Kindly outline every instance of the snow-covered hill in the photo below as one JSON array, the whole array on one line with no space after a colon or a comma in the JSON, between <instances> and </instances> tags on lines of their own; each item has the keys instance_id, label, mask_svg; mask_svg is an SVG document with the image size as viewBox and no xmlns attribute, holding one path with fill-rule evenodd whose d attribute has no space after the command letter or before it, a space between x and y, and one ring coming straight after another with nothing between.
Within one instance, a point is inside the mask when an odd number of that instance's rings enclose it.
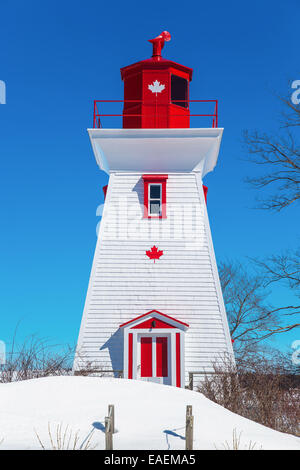
<instances>
[{"instance_id":1,"label":"snow-covered hill","mask_svg":"<svg viewBox=\"0 0 300 470\"><path fill-rule=\"evenodd\" d=\"M187 404L192 405L195 425L194 438L194 449L222 449L224 442L232 443L233 429L238 436L241 432L240 449L249 447L249 442L255 443L255 449L300 449L300 439L293 436L277 432L232 413L207 399L197 392L146 382L121 379L69 376L42 378L0 385L0 442L3 438L0 449L41 449L34 428L47 448L51 448L48 427L49 422L54 433L58 424L62 423L64 429L67 425L74 431L80 430L81 443L93 429L92 442L99 449L104 449L104 421L109 403L115 405L115 417L117 432L113 437L114 449L155 449L164 450L185 448L185 413Z\"/></svg>"}]
</instances>

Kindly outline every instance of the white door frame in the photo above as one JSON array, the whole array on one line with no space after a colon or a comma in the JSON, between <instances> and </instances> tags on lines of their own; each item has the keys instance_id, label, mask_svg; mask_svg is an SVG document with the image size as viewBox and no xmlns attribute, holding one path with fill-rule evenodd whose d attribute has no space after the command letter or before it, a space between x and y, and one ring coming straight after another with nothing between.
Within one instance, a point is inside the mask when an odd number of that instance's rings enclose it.
<instances>
[{"instance_id":1,"label":"white door frame","mask_svg":"<svg viewBox=\"0 0 300 470\"><path fill-rule=\"evenodd\" d=\"M140 362L138 356L140 348L138 346L140 336L165 336L169 335L170 340L168 346L168 361L168 369L171 376L169 381L170 385L184 387L185 381L184 352L184 346L185 332L175 328L171 328L155 329L155 334L152 329L131 329L129 328L124 331L124 378L130 378L129 375L128 365L129 361L129 334L132 334L132 380L142 379L137 369ZM176 338L176 334L180 334L180 377L177 381L177 368L176 347L177 349Z\"/></svg>"},{"instance_id":2,"label":"white door frame","mask_svg":"<svg viewBox=\"0 0 300 470\"><path fill-rule=\"evenodd\" d=\"M149 312L126 322L121 325L124 335L124 351L123 358L124 362L123 377L127 379L145 379L140 377L140 372L138 372L138 366L140 363L140 336L168 336L168 376L170 385L180 387L184 387L185 383L185 363L184 359L185 353L185 333L190 325L155 310ZM164 324L164 326L159 327L154 326L148 327L149 321L146 327L139 327L139 325L143 326L148 320L158 320ZM152 368L156 375L156 348L154 348L154 354L152 354L152 361L155 361Z\"/></svg>"}]
</instances>

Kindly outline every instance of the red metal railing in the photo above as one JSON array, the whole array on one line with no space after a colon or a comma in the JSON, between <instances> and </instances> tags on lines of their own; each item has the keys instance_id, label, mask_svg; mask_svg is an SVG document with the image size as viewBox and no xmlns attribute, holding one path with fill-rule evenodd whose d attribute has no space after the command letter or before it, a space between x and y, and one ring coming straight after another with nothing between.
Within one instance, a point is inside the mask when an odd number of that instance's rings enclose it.
<instances>
[{"instance_id":1,"label":"red metal railing","mask_svg":"<svg viewBox=\"0 0 300 470\"><path fill-rule=\"evenodd\" d=\"M142 114L128 114L118 113L114 114L108 113L100 113L98 109L98 103L104 104L107 103L142 103L146 104L145 101L139 100L94 100L93 126L93 128L102 128L101 118L104 117L142 117ZM206 114L200 113L202 114L189 113L188 117L203 117L212 118L212 127L217 129L218 125L218 100L176 100L176 103L172 102L164 103L160 103L159 106L164 105L175 104L181 102L187 103L188 107L183 109L189 109L191 103L214 103L213 112ZM172 117L183 117L182 114L174 115L172 112ZM153 105L153 102L149 103ZM149 114L146 115L149 117Z\"/></svg>"}]
</instances>

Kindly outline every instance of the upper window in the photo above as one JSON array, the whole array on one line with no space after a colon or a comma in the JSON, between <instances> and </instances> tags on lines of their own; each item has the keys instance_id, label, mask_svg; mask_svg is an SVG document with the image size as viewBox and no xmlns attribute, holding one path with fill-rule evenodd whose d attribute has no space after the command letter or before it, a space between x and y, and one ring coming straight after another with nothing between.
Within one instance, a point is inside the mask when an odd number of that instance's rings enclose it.
<instances>
[{"instance_id":1,"label":"upper window","mask_svg":"<svg viewBox=\"0 0 300 470\"><path fill-rule=\"evenodd\" d=\"M166 218L166 181L169 175L143 175L144 185L144 218Z\"/></svg>"},{"instance_id":2,"label":"upper window","mask_svg":"<svg viewBox=\"0 0 300 470\"><path fill-rule=\"evenodd\" d=\"M188 81L185 79L176 75L171 75L171 101L172 103L185 108L188 108Z\"/></svg>"},{"instance_id":3,"label":"upper window","mask_svg":"<svg viewBox=\"0 0 300 470\"><path fill-rule=\"evenodd\" d=\"M162 198L162 185L160 184L156 184L150 183L148 186L149 195L148 197L149 211L149 215L152 216L160 216L161 214Z\"/></svg>"}]
</instances>

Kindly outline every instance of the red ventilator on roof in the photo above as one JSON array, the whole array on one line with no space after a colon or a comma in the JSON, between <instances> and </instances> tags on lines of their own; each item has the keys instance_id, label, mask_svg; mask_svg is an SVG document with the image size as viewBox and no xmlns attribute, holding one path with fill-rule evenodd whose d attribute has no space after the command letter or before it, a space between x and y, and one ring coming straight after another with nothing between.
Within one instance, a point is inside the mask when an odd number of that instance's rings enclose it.
<instances>
[{"instance_id":1,"label":"red ventilator on roof","mask_svg":"<svg viewBox=\"0 0 300 470\"><path fill-rule=\"evenodd\" d=\"M152 57L158 60L161 58L161 51L164 46L165 41L169 41L171 40L171 36L169 32L167 31L163 31L160 35L153 39L148 40L153 46L153 52Z\"/></svg>"},{"instance_id":2,"label":"red ventilator on roof","mask_svg":"<svg viewBox=\"0 0 300 470\"><path fill-rule=\"evenodd\" d=\"M161 57L161 52L165 42L171 39L171 34L165 31L153 39L149 40L153 46L153 53L151 58L132 64L121 69L121 76L124 83L124 98L123 121L123 128L186 128L190 127L189 93L189 84L192 79L192 69L185 66Z\"/></svg>"}]
</instances>

